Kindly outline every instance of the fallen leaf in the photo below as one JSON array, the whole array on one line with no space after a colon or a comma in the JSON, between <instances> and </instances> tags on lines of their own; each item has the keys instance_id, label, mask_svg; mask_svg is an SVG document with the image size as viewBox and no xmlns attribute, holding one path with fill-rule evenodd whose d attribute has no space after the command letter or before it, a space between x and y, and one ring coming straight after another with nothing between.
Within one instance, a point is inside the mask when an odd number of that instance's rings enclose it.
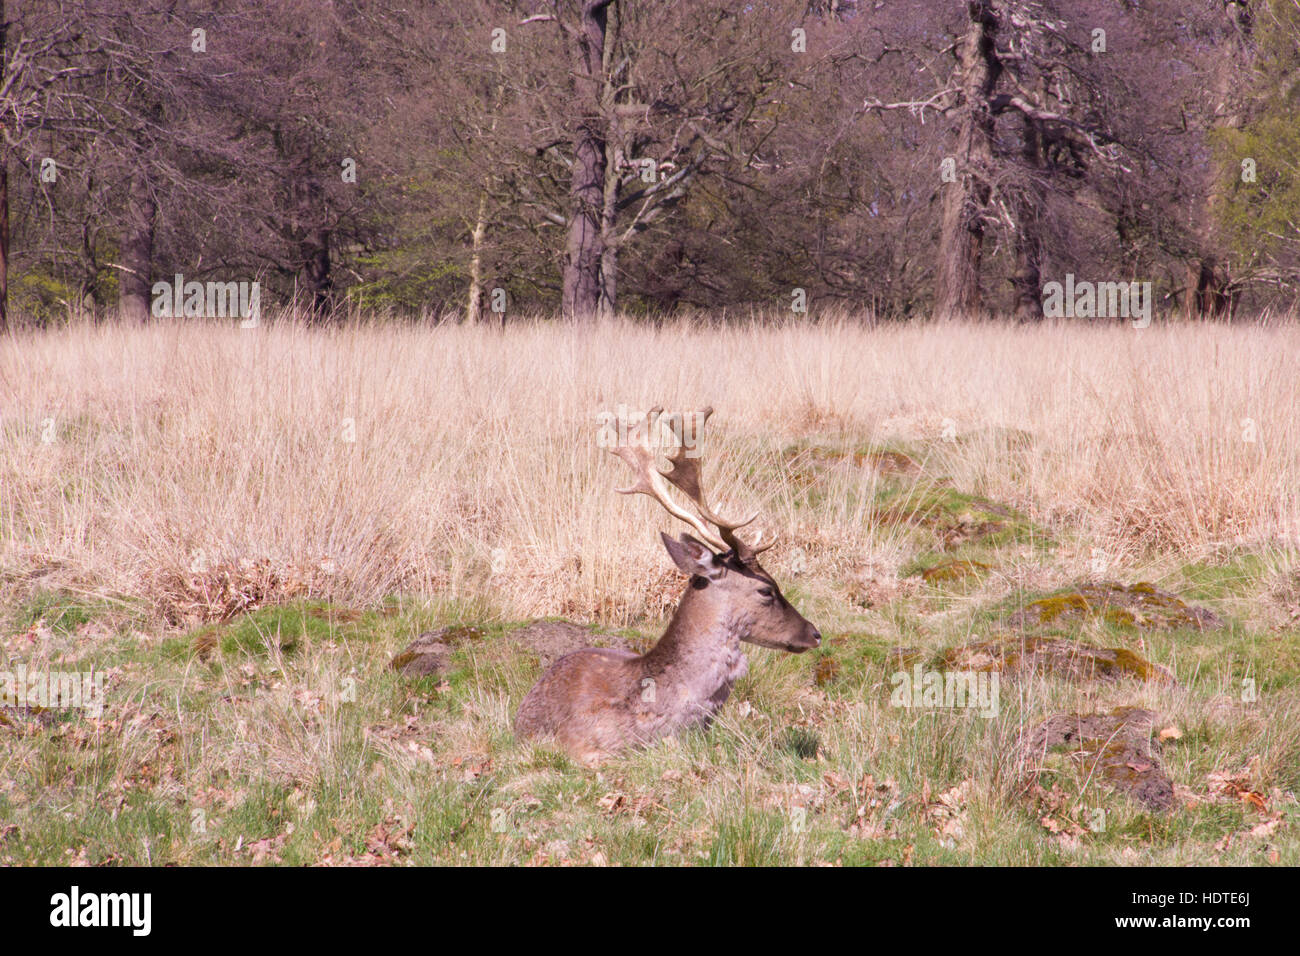
<instances>
[{"instance_id":1,"label":"fallen leaf","mask_svg":"<svg viewBox=\"0 0 1300 956\"><path fill-rule=\"evenodd\" d=\"M1261 794L1253 791L1247 791L1239 794L1241 800L1254 806L1261 812L1267 813L1267 806Z\"/></svg>"},{"instance_id":2,"label":"fallen leaf","mask_svg":"<svg viewBox=\"0 0 1300 956\"><path fill-rule=\"evenodd\" d=\"M849 781L842 776L832 771L828 771L823 774L823 781L835 791L846 789L849 785Z\"/></svg>"},{"instance_id":3,"label":"fallen leaf","mask_svg":"<svg viewBox=\"0 0 1300 956\"><path fill-rule=\"evenodd\" d=\"M617 813L620 808L623 807L626 801L626 795L617 791L607 793L598 800L598 805L608 813Z\"/></svg>"}]
</instances>

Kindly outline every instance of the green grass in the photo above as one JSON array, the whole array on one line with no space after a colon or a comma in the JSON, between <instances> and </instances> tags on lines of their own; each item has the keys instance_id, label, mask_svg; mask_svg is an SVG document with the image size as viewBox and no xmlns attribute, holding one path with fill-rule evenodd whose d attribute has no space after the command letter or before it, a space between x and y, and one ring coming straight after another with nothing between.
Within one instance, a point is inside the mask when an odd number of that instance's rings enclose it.
<instances>
[{"instance_id":1,"label":"green grass","mask_svg":"<svg viewBox=\"0 0 1300 956\"><path fill-rule=\"evenodd\" d=\"M42 632L51 653L41 660L11 642L10 658L67 670L94 665L108 673L108 706L99 721L77 712L0 716L0 864L503 864L880 865L1300 864L1300 738L1300 657L1296 630L1275 624L1279 574L1294 560L1235 552L1218 563L1164 564L1160 584L1212 609L1227 621L1221 631L1146 631L1099 617L1063 618L1039 629L1109 647L1126 647L1175 670L1179 688L1125 681L1081 687L1049 676L1003 685L1000 710L992 720L968 711L890 707L893 646L906 645L930 662L946 649L1004 632L1015 608L1069 589L1018 587L1006 575L1033 562L1068 580L1043 532L1007 508L948 488L883 486L880 507L899 518L895 541L910 551L890 598L867 607L844 599L846 579L794 578L785 591L827 635L822 649L798 657L750 647L751 668L713 726L584 769L550 747L516 741L510 729L515 708L539 673L538 662L483 593L455 603L393 599L365 610L301 600L185 631L168 631L125 602L39 591L5 615L10 635ZM1052 714L1099 711L1128 703L1155 709L1177 734L1164 741L1161 759L1177 788L1178 808L1157 814L1090 780L1066 753L1029 768L1013 759L1019 731ZM386 665L419 631L466 623L483 632L455 643L446 672L413 681ZM958 580L906 577L955 557L987 566ZM999 527L942 548L935 530L973 525L995 516ZM1214 774L1236 774L1266 807L1213 790ZM618 633L636 643L654 639L665 622L647 619ZM1242 695L1246 679L1255 681L1255 699Z\"/></svg>"},{"instance_id":2,"label":"green grass","mask_svg":"<svg viewBox=\"0 0 1300 956\"><path fill-rule=\"evenodd\" d=\"M59 591L37 590L28 601L16 608L8 615L10 628L15 631L24 631L43 626L57 635L70 635L94 620L111 620L118 628L133 619L144 620L143 612L136 610L130 602L110 602L98 599L85 598Z\"/></svg>"}]
</instances>

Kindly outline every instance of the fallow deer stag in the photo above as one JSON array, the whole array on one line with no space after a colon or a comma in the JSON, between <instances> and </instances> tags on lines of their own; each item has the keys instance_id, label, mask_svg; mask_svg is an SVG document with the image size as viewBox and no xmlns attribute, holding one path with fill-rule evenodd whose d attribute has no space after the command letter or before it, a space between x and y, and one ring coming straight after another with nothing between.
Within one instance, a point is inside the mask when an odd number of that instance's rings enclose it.
<instances>
[{"instance_id":1,"label":"fallow deer stag","mask_svg":"<svg viewBox=\"0 0 1300 956\"><path fill-rule=\"evenodd\" d=\"M660 472L651 440L661 408L654 408L643 425L628 430L628 441L611 449L635 472L635 483L617 492L648 494L699 535L661 536L671 560L691 579L664 634L652 649L640 656L624 650L588 648L565 655L544 673L522 702L515 721L515 733L522 738L551 736L576 759L590 765L625 747L643 745L692 727L707 727L748 667L740 642L798 653L820 646L821 634L783 596L777 584L758 562L758 554L772 545L753 547L741 540L735 532L755 519L733 523L720 518L705 501L699 457L689 457L684 442L669 457L670 471ZM665 481L682 491L699 513L698 518L671 498ZM713 408L697 413L697 439Z\"/></svg>"}]
</instances>

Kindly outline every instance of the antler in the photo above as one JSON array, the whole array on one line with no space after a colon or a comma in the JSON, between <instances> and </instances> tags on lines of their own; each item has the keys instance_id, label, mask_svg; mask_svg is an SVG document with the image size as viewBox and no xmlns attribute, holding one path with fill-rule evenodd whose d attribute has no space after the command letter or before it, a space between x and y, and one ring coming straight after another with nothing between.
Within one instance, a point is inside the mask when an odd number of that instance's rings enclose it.
<instances>
[{"instance_id":1,"label":"antler","mask_svg":"<svg viewBox=\"0 0 1300 956\"><path fill-rule=\"evenodd\" d=\"M644 493L658 501L669 513L691 526L705 542L720 551L731 550L742 560L749 560L771 547L775 540L757 548L738 539L734 531L756 520L757 513L742 522L731 522L718 516L708 504L704 494L699 457L687 457L688 449L683 441L668 458L671 469L666 473L660 472L655 463L655 453L649 441L663 406L656 406L647 413L644 425L627 430L628 444L618 444L611 450L633 468L636 480L631 486L615 489L621 494ZM664 483L666 479L687 496L705 521L715 525L718 530L717 535L699 519L673 501ZM713 411L712 406L697 412L696 439L700 439L705 423Z\"/></svg>"}]
</instances>

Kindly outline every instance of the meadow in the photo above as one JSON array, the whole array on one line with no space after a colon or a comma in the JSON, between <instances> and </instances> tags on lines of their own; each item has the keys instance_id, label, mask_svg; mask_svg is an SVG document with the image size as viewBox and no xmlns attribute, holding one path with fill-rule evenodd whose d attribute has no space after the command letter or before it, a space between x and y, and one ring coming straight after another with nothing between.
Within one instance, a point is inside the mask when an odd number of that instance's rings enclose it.
<instances>
[{"instance_id":1,"label":"meadow","mask_svg":"<svg viewBox=\"0 0 1300 956\"><path fill-rule=\"evenodd\" d=\"M0 671L103 673L104 710L0 706L0 863L649 864L1300 864L1300 322L1210 323L876 324L845 314L816 321L517 321L504 326L366 321L315 329L281 316L249 330L231 322L75 325L0 338ZM515 741L511 716L543 665L526 623L560 618L589 628L592 641L645 649L659 636L685 583L658 541L672 520L644 497L616 495L626 469L596 441L600 414L714 406L702 453L714 506L724 513L761 512L755 526L780 540L762 561L826 640L799 657L749 647L750 669L713 726L585 769L552 748ZM1104 745L1029 749L1025 737L1053 715L1110 715L1128 707L1150 714L1147 752L1107 763ZM1001 676L998 710L895 706L893 676L917 666L949 670L960 665ZM444 629L451 654L437 674L412 679L388 665L420 632ZM1174 797L1160 808L1133 797L1126 776L1165 774ZM1030 649L1105 651L1107 666L1085 673Z\"/></svg>"}]
</instances>

